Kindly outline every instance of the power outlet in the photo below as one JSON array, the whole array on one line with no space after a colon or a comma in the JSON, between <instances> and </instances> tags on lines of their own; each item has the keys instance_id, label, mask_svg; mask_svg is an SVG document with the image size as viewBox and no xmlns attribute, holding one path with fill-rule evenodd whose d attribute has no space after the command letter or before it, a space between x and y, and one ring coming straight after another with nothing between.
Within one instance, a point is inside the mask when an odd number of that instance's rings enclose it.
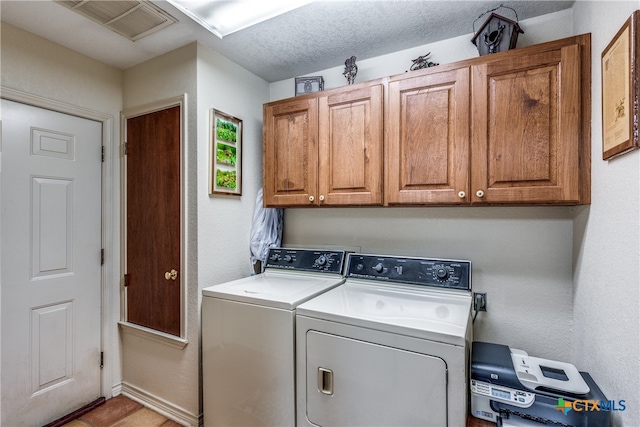
<instances>
[{"instance_id":1,"label":"power outlet","mask_svg":"<svg viewBox=\"0 0 640 427\"><path fill-rule=\"evenodd\" d=\"M487 312L487 293L478 293L474 292L473 295L473 305L474 311L478 312L483 311Z\"/></svg>"}]
</instances>

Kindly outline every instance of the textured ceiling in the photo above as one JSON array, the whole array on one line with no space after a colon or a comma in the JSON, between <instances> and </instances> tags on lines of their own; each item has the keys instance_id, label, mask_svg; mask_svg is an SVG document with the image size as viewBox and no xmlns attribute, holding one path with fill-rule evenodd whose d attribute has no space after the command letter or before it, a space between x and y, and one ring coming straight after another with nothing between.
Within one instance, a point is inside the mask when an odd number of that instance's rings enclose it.
<instances>
[{"instance_id":1,"label":"textured ceiling","mask_svg":"<svg viewBox=\"0 0 640 427\"><path fill-rule=\"evenodd\" d=\"M238 64L269 82L295 77L344 64L344 59L354 55L360 60L449 38L473 33L473 23L481 14L502 4L515 9L520 20L555 12L572 7L574 1L463 1L411 0L345 0L317 1L278 17L220 39L208 32L165 1L152 1L180 21L144 39L132 42L90 20L79 15L52 1L4 1L0 1L0 16L2 20L118 68L125 69L196 40L214 49ZM496 12L510 18L514 18L513 11L502 8ZM480 19L476 24L475 29L485 20Z\"/></svg>"}]
</instances>

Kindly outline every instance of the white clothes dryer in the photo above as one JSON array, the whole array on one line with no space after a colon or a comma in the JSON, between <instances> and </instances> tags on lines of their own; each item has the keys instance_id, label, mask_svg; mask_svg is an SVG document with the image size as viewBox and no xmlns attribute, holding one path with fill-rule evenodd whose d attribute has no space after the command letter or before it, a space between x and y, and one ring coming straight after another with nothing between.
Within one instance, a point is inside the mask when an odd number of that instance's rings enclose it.
<instances>
[{"instance_id":1,"label":"white clothes dryer","mask_svg":"<svg viewBox=\"0 0 640 427\"><path fill-rule=\"evenodd\" d=\"M471 262L465 261L441 260L360 254L351 253L348 258L345 283L299 306L296 314L297 360L297 426L410 426L457 427L466 425L469 347L472 340L471 315Z\"/></svg>"},{"instance_id":2,"label":"white clothes dryer","mask_svg":"<svg viewBox=\"0 0 640 427\"><path fill-rule=\"evenodd\" d=\"M270 248L264 273L203 289L202 297L203 412L205 426L295 426L295 311L297 306L317 295L343 283L344 251Z\"/></svg>"}]
</instances>

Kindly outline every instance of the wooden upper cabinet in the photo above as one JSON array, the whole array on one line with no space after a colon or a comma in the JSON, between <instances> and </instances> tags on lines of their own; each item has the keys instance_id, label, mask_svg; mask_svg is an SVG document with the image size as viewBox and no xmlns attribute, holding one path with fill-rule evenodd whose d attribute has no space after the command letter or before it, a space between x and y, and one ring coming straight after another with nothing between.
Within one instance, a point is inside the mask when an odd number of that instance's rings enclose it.
<instances>
[{"instance_id":1,"label":"wooden upper cabinet","mask_svg":"<svg viewBox=\"0 0 640 427\"><path fill-rule=\"evenodd\" d=\"M316 206L514 204L527 205L556 204L573 205L590 203L591 38L587 34L406 73L401 75L264 104L264 206Z\"/></svg>"},{"instance_id":2,"label":"wooden upper cabinet","mask_svg":"<svg viewBox=\"0 0 640 427\"><path fill-rule=\"evenodd\" d=\"M274 102L264 105L263 144L264 161L263 168L264 206L303 206L382 205L383 156L383 87L381 82L361 84Z\"/></svg>"},{"instance_id":3,"label":"wooden upper cabinet","mask_svg":"<svg viewBox=\"0 0 640 427\"><path fill-rule=\"evenodd\" d=\"M263 198L265 206L283 206L306 205L312 203L317 191L318 139L318 104L316 98L290 99L285 102L268 104L264 105L263 140Z\"/></svg>"},{"instance_id":4,"label":"wooden upper cabinet","mask_svg":"<svg viewBox=\"0 0 640 427\"><path fill-rule=\"evenodd\" d=\"M589 203L589 181L590 155L589 151L590 79L590 67L582 67L590 54L588 36L580 36L532 47L504 55L504 59L492 61L472 67L472 86L471 203L572 204Z\"/></svg>"},{"instance_id":5,"label":"wooden upper cabinet","mask_svg":"<svg viewBox=\"0 0 640 427\"><path fill-rule=\"evenodd\" d=\"M469 203L468 189L469 185L469 90L470 86L469 67L411 77L400 76L389 81L388 88L387 141L386 155L387 165L385 204L450 204Z\"/></svg>"},{"instance_id":6,"label":"wooden upper cabinet","mask_svg":"<svg viewBox=\"0 0 640 427\"><path fill-rule=\"evenodd\" d=\"M318 200L321 205L381 205L383 201L383 88L380 84L374 86L345 90L319 98L319 195Z\"/></svg>"}]
</instances>

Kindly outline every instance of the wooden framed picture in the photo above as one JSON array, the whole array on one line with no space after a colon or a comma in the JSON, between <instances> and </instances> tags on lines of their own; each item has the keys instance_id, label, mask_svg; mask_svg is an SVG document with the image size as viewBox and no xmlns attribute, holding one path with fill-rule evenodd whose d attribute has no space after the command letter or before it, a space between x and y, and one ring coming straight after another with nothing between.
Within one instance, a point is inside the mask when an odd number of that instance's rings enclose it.
<instances>
[{"instance_id":1,"label":"wooden framed picture","mask_svg":"<svg viewBox=\"0 0 640 427\"><path fill-rule=\"evenodd\" d=\"M640 70L638 70L640 53L640 47L638 29L640 22L640 11L635 11L625 23L602 53L602 102L603 160L609 159L639 147L638 134L638 103Z\"/></svg>"},{"instance_id":2,"label":"wooden framed picture","mask_svg":"<svg viewBox=\"0 0 640 427\"><path fill-rule=\"evenodd\" d=\"M235 195L241 196L242 172L242 120L214 109L210 109L210 116L210 194L215 194L217 193Z\"/></svg>"}]
</instances>

